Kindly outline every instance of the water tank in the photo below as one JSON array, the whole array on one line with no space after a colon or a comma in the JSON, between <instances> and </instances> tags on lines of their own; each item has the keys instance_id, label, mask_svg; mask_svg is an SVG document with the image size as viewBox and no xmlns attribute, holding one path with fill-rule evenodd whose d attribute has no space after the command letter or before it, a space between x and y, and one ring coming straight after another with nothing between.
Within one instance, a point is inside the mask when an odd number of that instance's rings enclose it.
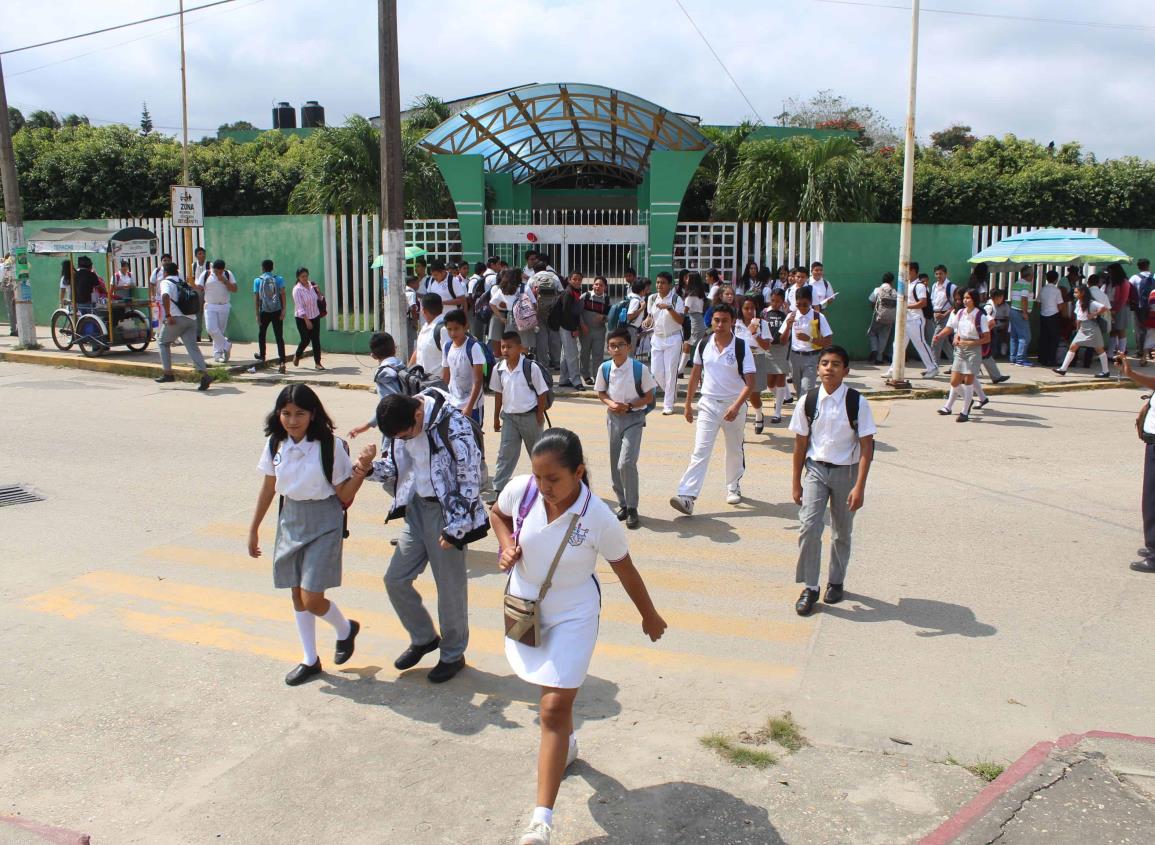
<instances>
[{"instance_id":1,"label":"water tank","mask_svg":"<svg viewBox=\"0 0 1155 845\"><path fill-rule=\"evenodd\" d=\"M307 101L301 108L301 126L304 128L316 128L325 126L325 118L324 107L320 105L317 101Z\"/></svg>"},{"instance_id":2,"label":"water tank","mask_svg":"<svg viewBox=\"0 0 1155 845\"><path fill-rule=\"evenodd\" d=\"M296 128L296 113L292 106L287 102L279 102L273 110L273 129L289 129Z\"/></svg>"}]
</instances>

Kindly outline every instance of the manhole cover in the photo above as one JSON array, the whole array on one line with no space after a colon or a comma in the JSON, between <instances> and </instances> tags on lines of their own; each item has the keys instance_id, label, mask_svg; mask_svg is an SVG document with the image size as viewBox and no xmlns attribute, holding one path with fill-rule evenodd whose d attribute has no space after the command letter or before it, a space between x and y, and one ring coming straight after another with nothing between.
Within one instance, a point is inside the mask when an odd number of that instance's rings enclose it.
<instances>
[{"instance_id":1,"label":"manhole cover","mask_svg":"<svg viewBox=\"0 0 1155 845\"><path fill-rule=\"evenodd\" d=\"M7 486L0 486L0 507L40 501L44 501L43 497L34 492L28 487L17 485L9 485Z\"/></svg>"}]
</instances>

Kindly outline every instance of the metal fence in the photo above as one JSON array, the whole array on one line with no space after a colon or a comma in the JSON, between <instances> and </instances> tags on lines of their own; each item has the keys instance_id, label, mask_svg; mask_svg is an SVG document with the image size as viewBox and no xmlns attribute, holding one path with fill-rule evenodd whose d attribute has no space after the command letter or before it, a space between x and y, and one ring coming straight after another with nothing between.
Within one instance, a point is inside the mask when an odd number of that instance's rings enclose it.
<instances>
[{"instance_id":1,"label":"metal fence","mask_svg":"<svg viewBox=\"0 0 1155 845\"><path fill-rule=\"evenodd\" d=\"M717 269L727 281L735 279L750 261L773 270L781 266L809 265L811 261L822 260L824 224L820 223L762 221L758 222L680 222L675 233L674 256L674 270L688 269L703 272L709 269Z\"/></svg>"}]
</instances>

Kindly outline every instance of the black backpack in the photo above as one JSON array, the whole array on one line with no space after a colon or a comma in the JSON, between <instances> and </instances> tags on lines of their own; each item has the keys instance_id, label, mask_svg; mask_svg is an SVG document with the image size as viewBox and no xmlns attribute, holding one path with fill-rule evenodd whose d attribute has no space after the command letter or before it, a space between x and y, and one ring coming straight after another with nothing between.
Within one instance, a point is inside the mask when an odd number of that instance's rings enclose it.
<instances>
[{"instance_id":1,"label":"black backpack","mask_svg":"<svg viewBox=\"0 0 1155 845\"><path fill-rule=\"evenodd\" d=\"M182 279L171 279L174 283L177 289L177 295L175 303L183 316L194 316L200 311L200 295L197 290Z\"/></svg>"},{"instance_id":2,"label":"black backpack","mask_svg":"<svg viewBox=\"0 0 1155 845\"><path fill-rule=\"evenodd\" d=\"M334 450L335 436L330 433L328 437L323 437L319 440L321 464L325 477L332 481L335 454ZM347 509L342 502L343 512L343 519L342 534L345 539L349 537ZM271 452L274 458L283 441L277 440L271 440L269 446ZM284 497L280 496L278 507L278 513L283 510L284 502ZM349 451L348 444L343 442L347 455Z\"/></svg>"},{"instance_id":3,"label":"black backpack","mask_svg":"<svg viewBox=\"0 0 1155 845\"><path fill-rule=\"evenodd\" d=\"M845 399L847 417L852 430L858 431L858 416L860 404L859 400L860 395L855 389L848 387ZM804 412L809 426L812 426L816 418L819 392L819 388L813 388L806 395L804 402Z\"/></svg>"},{"instance_id":4,"label":"black backpack","mask_svg":"<svg viewBox=\"0 0 1155 845\"><path fill-rule=\"evenodd\" d=\"M735 354L737 367L739 376L743 378L746 374L743 369L746 346L743 339L735 337ZM709 331L698 344L696 356L704 361L704 350L708 341L712 338L713 331Z\"/></svg>"}]
</instances>

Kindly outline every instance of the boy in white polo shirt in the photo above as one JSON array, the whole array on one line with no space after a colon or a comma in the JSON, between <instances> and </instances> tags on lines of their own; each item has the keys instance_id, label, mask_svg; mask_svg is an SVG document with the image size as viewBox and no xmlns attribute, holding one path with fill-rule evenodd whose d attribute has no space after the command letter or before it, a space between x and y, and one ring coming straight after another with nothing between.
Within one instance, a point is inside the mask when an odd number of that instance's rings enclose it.
<instances>
[{"instance_id":1,"label":"boy in white polo shirt","mask_svg":"<svg viewBox=\"0 0 1155 845\"><path fill-rule=\"evenodd\" d=\"M502 335L501 346L503 357L497 364L490 378L490 384L495 393L494 431L501 433L494 484L495 497L499 495L511 478L517 465L522 444L529 455L544 429L547 394L549 389L538 363L525 357L520 334L516 331L507 331Z\"/></svg>"},{"instance_id":2,"label":"boy in white polo shirt","mask_svg":"<svg viewBox=\"0 0 1155 845\"><path fill-rule=\"evenodd\" d=\"M796 435L793 457L793 500L800 505L800 536L796 580L805 586L794 608L800 616L810 615L819 596L819 580L825 512L829 501L832 519L832 548L825 603L834 604L843 600L843 585L851 548L851 536L855 512L863 505L866 481L873 455L876 428L867 399L842 383L849 372L849 355L841 346L831 346L821 353L818 364L819 386L804 395L791 419L790 428Z\"/></svg>"},{"instance_id":3,"label":"boy in white polo shirt","mask_svg":"<svg viewBox=\"0 0 1155 845\"><path fill-rule=\"evenodd\" d=\"M422 323L408 363L409 366L420 365L425 372L427 386L445 387L441 379L444 348L449 344L449 337L444 324L442 299L435 293L426 293L420 297Z\"/></svg>"},{"instance_id":4,"label":"boy in white polo shirt","mask_svg":"<svg viewBox=\"0 0 1155 845\"><path fill-rule=\"evenodd\" d=\"M808 285L797 290L795 297L795 309L788 316L782 332L789 333L791 347L790 360L792 381L799 396L815 387L817 380L817 361L822 350L832 344L833 333L824 314L812 308L812 288Z\"/></svg>"},{"instance_id":5,"label":"boy in white polo shirt","mask_svg":"<svg viewBox=\"0 0 1155 845\"><path fill-rule=\"evenodd\" d=\"M685 418L691 425L695 422L693 398L700 381L702 388L693 454L679 485L678 494L670 499L671 508L692 516L695 500L703 484L718 431L722 430L726 443L727 504L738 504L741 500L740 481L744 471L744 449L745 403L754 390L755 366L751 349L733 334L736 312L732 306L724 303L714 307L711 322L711 331L695 348L685 404Z\"/></svg>"},{"instance_id":6,"label":"boy in white polo shirt","mask_svg":"<svg viewBox=\"0 0 1155 845\"><path fill-rule=\"evenodd\" d=\"M607 406L607 426L609 435L611 476L613 489L620 505L616 513L617 519L626 521L628 529L636 529L640 523L637 511L639 496L639 481L637 465L647 413L652 406L657 383L652 373L640 362L630 356L630 332L625 327L619 327L610 333L607 340L611 360L604 362L598 367L595 386L600 401Z\"/></svg>"},{"instance_id":7,"label":"boy in white polo shirt","mask_svg":"<svg viewBox=\"0 0 1155 845\"><path fill-rule=\"evenodd\" d=\"M486 358L479 342L466 332L467 317L462 309L454 309L444 316L444 325L450 342L444 345L441 377L446 386L453 405L480 425L483 423L483 392Z\"/></svg>"}]
</instances>

